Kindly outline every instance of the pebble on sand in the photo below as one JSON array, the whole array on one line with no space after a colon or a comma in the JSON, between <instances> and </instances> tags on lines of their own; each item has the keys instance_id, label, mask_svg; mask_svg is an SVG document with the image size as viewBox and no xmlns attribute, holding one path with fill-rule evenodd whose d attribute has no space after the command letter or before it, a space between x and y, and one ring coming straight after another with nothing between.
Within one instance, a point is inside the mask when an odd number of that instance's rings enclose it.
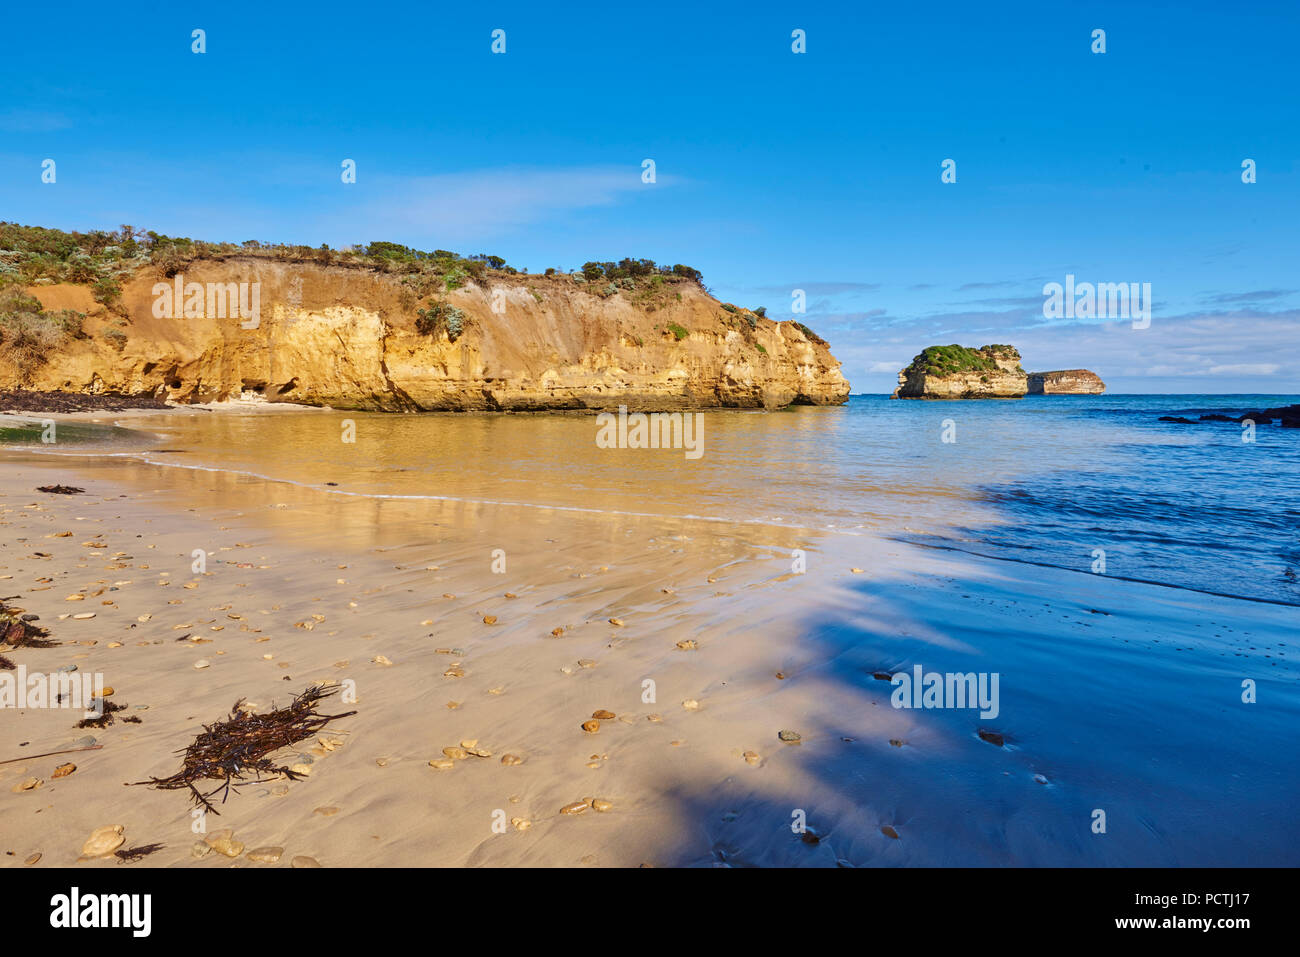
<instances>
[{"instance_id":1,"label":"pebble on sand","mask_svg":"<svg viewBox=\"0 0 1300 957\"><path fill-rule=\"evenodd\" d=\"M95 829L84 843L81 852L80 860L96 859L111 856L125 841L124 835L125 825L118 824L103 826Z\"/></svg>"},{"instance_id":2,"label":"pebble on sand","mask_svg":"<svg viewBox=\"0 0 1300 957\"><path fill-rule=\"evenodd\" d=\"M579 814L585 812L591 806L585 801L578 801L567 805L560 809L560 814L571 815Z\"/></svg>"},{"instance_id":3,"label":"pebble on sand","mask_svg":"<svg viewBox=\"0 0 1300 957\"><path fill-rule=\"evenodd\" d=\"M35 864L41 860L42 856L41 852L36 852L28 857L24 862L24 864L29 866Z\"/></svg>"},{"instance_id":4,"label":"pebble on sand","mask_svg":"<svg viewBox=\"0 0 1300 957\"><path fill-rule=\"evenodd\" d=\"M523 831L529 829L532 825L532 821L522 818L516 817L511 819L511 824L514 826L516 830Z\"/></svg>"},{"instance_id":5,"label":"pebble on sand","mask_svg":"<svg viewBox=\"0 0 1300 957\"><path fill-rule=\"evenodd\" d=\"M592 713L592 719L605 720L612 720L617 716L612 712L605 709L599 709Z\"/></svg>"},{"instance_id":6,"label":"pebble on sand","mask_svg":"<svg viewBox=\"0 0 1300 957\"><path fill-rule=\"evenodd\" d=\"M680 650L696 650L698 646L696 642L692 639L685 639L676 642L676 647Z\"/></svg>"},{"instance_id":7,"label":"pebble on sand","mask_svg":"<svg viewBox=\"0 0 1300 957\"><path fill-rule=\"evenodd\" d=\"M583 722L581 726L584 731L593 734L598 732L600 728L600 724L599 720L594 719L590 719Z\"/></svg>"},{"instance_id":8,"label":"pebble on sand","mask_svg":"<svg viewBox=\"0 0 1300 957\"><path fill-rule=\"evenodd\" d=\"M612 625L620 627L624 625L624 623L621 619L617 618L610 618L608 622Z\"/></svg>"},{"instance_id":9,"label":"pebble on sand","mask_svg":"<svg viewBox=\"0 0 1300 957\"><path fill-rule=\"evenodd\" d=\"M278 863L284 852L284 848L277 846L263 846L247 852L247 857L251 860L259 862L271 864Z\"/></svg>"},{"instance_id":10,"label":"pebble on sand","mask_svg":"<svg viewBox=\"0 0 1300 957\"><path fill-rule=\"evenodd\" d=\"M69 775L76 771L77 766L71 762L58 766L52 774L52 778L61 778Z\"/></svg>"},{"instance_id":11,"label":"pebble on sand","mask_svg":"<svg viewBox=\"0 0 1300 957\"><path fill-rule=\"evenodd\" d=\"M230 858L238 857L244 851L245 845L233 838L233 830L225 829L207 837L205 841L212 849Z\"/></svg>"},{"instance_id":12,"label":"pebble on sand","mask_svg":"<svg viewBox=\"0 0 1300 957\"><path fill-rule=\"evenodd\" d=\"M778 734L779 739L784 742L797 744L801 742L801 736L798 732L791 730L781 730Z\"/></svg>"},{"instance_id":13,"label":"pebble on sand","mask_svg":"<svg viewBox=\"0 0 1300 957\"><path fill-rule=\"evenodd\" d=\"M695 699L685 699L682 703L683 708L689 711L695 711L699 710L701 706L699 701Z\"/></svg>"},{"instance_id":14,"label":"pebble on sand","mask_svg":"<svg viewBox=\"0 0 1300 957\"><path fill-rule=\"evenodd\" d=\"M747 750L742 755L745 761L750 765L757 766L761 761L761 757L755 752L751 750Z\"/></svg>"},{"instance_id":15,"label":"pebble on sand","mask_svg":"<svg viewBox=\"0 0 1300 957\"><path fill-rule=\"evenodd\" d=\"M210 667L210 661L206 659L201 659L195 663L193 667L196 669L205 669Z\"/></svg>"},{"instance_id":16,"label":"pebble on sand","mask_svg":"<svg viewBox=\"0 0 1300 957\"><path fill-rule=\"evenodd\" d=\"M10 790L14 793L38 789L43 785L44 781L36 777L30 777L18 783Z\"/></svg>"},{"instance_id":17,"label":"pebble on sand","mask_svg":"<svg viewBox=\"0 0 1300 957\"><path fill-rule=\"evenodd\" d=\"M429 761L429 766L438 770L445 770L454 768L455 762L453 759L444 757L445 758L436 758Z\"/></svg>"},{"instance_id":18,"label":"pebble on sand","mask_svg":"<svg viewBox=\"0 0 1300 957\"><path fill-rule=\"evenodd\" d=\"M320 863L314 858L307 856L295 856L291 862L291 868L321 868Z\"/></svg>"},{"instance_id":19,"label":"pebble on sand","mask_svg":"<svg viewBox=\"0 0 1300 957\"><path fill-rule=\"evenodd\" d=\"M485 615L483 618L483 623L486 625L491 625L495 624L498 620L496 616L490 615Z\"/></svg>"},{"instance_id":20,"label":"pebble on sand","mask_svg":"<svg viewBox=\"0 0 1300 957\"><path fill-rule=\"evenodd\" d=\"M516 766L522 764L524 759L520 756L511 753L507 753L502 755L500 762L502 765L509 766Z\"/></svg>"}]
</instances>

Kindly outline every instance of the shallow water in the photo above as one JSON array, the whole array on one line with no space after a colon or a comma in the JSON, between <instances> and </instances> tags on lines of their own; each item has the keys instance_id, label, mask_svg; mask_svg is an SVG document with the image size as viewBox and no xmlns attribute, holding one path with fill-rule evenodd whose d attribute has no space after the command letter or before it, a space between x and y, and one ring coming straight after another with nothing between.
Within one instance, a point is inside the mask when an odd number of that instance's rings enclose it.
<instances>
[{"instance_id":1,"label":"shallow water","mask_svg":"<svg viewBox=\"0 0 1300 957\"><path fill-rule=\"evenodd\" d=\"M300 413L193 412L136 418L94 446L166 466L234 471L356 495L577 510L615 515L670 516L759 526L780 526L825 534L883 533L994 557L1093 572L1103 556L1107 575L1270 601L1300 604L1300 501L1293 489L1300 467L1300 432L1262 424L1249 444L1234 423L1183 425L1158 422L1159 416L1245 411L1297 402L1297 396L1036 396L1016 401L890 401L882 396L854 396L844 408L795 408L779 413L712 412L702 414L703 456L693 461L680 450L601 449L594 415L390 415L323 411ZM56 451L87 452L87 427L67 425ZM355 422L355 443L343 442L344 422Z\"/></svg>"}]
</instances>

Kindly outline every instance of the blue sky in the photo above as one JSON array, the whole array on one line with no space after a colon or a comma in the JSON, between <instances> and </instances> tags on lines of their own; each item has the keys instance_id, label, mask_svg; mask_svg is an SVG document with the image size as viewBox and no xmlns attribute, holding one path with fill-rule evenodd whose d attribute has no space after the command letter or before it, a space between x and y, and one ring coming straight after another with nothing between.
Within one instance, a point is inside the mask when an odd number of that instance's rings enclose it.
<instances>
[{"instance_id":1,"label":"blue sky","mask_svg":"<svg viewBox=\"0 0 1300 957\"><path fill-rule=\"evenodd\" d=\"M0 219L72 229L134 225L198 238L344 244L380 239L501 256L531 271L635 255L698 267L717 296L791 319L791 290L807 291L805 322L829 339L856 391L890 391L897 370L926 344L1013 342L1031 370L1087 366L1118 392L1300 392L1300 90L1295 63L1300 41L1300 4L1149 3L867 4L355 4L324 1L311 4L183 3L12 5L0 60ZM1152 283L1152 324L1044 320L1042 285L1073 273L1080 281ZM40 183L41 160L57 160L57 183ZM357 183L340 183L342 159L357 161ZM207 31L207 53L191 53L192 29ZM806 30L807 53L791 53L791 30ZM957 183L940 182L941 162L957 161ZM506 54L490 53L494 28L506 30ZM1258 182L1241 183L1244 158L1256 160ZM1106 53L1091 53L1093 29L1106 30ZM643 159L656 161L657 183L641 182Z\"/></svg>"}]
</instances>

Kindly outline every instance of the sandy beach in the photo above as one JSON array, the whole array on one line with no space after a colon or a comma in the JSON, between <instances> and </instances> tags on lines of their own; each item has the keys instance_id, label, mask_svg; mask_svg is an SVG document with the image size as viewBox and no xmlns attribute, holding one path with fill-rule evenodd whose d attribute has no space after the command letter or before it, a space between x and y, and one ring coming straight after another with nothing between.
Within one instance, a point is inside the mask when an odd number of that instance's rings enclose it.
<instances>
[{"instance_id":1,"label":"sandy beach","mask_svg":"<svg viewBox=\"0 0 1300 957\"><path fill-rule=\"evenodd\" d=\"M115 859L78 862L84 840L98 827L123 825L124 849L161 844L137 866L286 866L296 857L336 866L720 866L1293 864L1300 855L1289 819L1297 771L1283 760L1297 712L1293 608L964 555L861 530L851 536L660 515L366 496L224 471L162 467L131 457L55 457L9 450L0 464L0 597L47 629L56 646L4 651L30 672L100 673L121 710L105 729L76 729L81 712L37 707L0 714L0 823L5 865L108 867ZM276 758L311 771L300 780L249 781L197 822L186 792L125 785L176 772L182 749L242 698L262 712L323 681L356 693L354 703L331 697L325 712L357 711ZM891 707L890 673L929 670L1001 674L998 715ZM228 828L241 851L231 858L203 842ZM1241 703L1242 677L1257 680L1260 705ZM86 489L78 496L35 492L54 482ZM792 569L792 550L805 549L806 570ZM98 750L24 758L95 744Z\"/></svg>"}]
</instances>

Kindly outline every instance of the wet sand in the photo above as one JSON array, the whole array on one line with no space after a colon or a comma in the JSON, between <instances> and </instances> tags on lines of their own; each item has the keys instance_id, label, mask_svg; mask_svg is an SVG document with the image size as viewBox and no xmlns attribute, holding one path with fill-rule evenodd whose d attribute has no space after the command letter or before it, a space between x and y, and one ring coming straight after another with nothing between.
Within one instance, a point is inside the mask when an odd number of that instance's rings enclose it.
<instances>
[{"instance_id":1,"label":"wet sand","mask_svg":"<svg viewBox=\"0 0 1300 957\"><path fill-rule=\"evenodd\" d=\"M1289 733L1300 713L1294 652L1296 609L940 552L871 535L813 537L788 528L469 503L379 500L226 473L10 453L0 463L0 597L39 618L59 647L5 652L29 670L99 672L136 722L75 730L80 713L61 709L0 710L0 761L73 747L89 734L102 749L0 765L0 863L72 866L93 829L123 824L126 847L164 845L136 866L263 866L245 853L269 845L327 866L1030 865L1296 864L1300 840L1288 823L1298 789ZM247 783L203 821L209 836L228 827L247 850L237 858L193 852L198 835L186 793L123 785L178 770L180 750L242 697L264 710L321 680L355 684L356 701L323 709L358 711L282 757L311 766L306 780ZM897 710L878 672L908 671L917 663L927 670L1001 673L1001 714L986 721L970 710ZM466 740L490 756L454 758L448 770L430 765ZM57 482L86 488L84 496L41 495L34 487ZM1241 703L1241 679L1257 680L1259 704ZM807 549L807 572L791 573L791 549ZM582 727L600 709L613 713L593 734ZM192 572L194 549L207 551L205 571ZM1106 811L1107 833L1094 833L1095 810ZM1003 735L1001 747L979 737L980 729ZM804 817L814 834L791 830Z\"/></svg>"}]
</instances>

